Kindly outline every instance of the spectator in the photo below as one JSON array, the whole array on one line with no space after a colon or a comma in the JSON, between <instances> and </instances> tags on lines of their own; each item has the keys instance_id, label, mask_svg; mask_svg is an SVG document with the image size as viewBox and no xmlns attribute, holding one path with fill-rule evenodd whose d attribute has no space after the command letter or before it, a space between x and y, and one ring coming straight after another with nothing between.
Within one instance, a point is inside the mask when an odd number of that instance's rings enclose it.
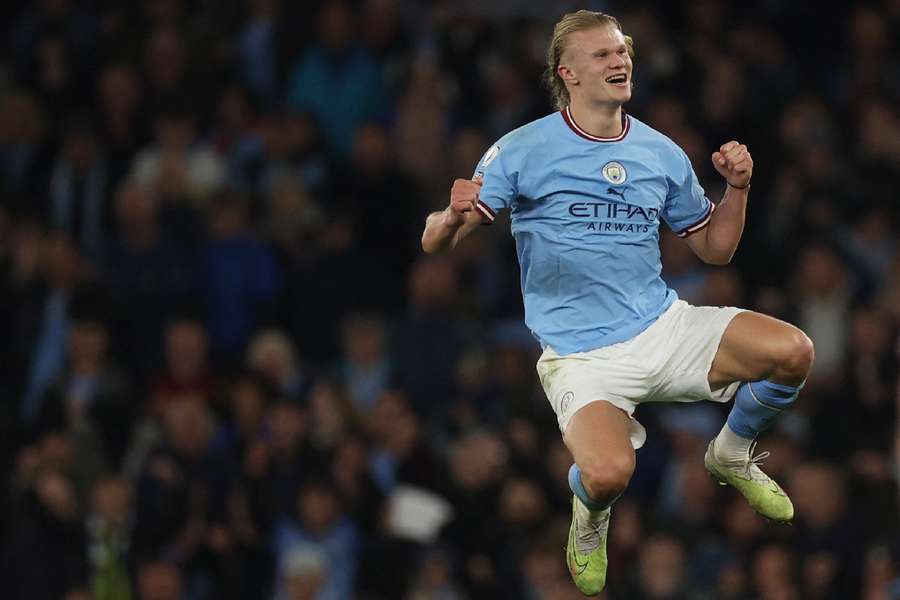
<instances>
[{"instance_id":1,"label":"spectator","mask_svg":"<svg viewBox=\"0 0 900 600\"><path fill-rule=\"evenodd\" d=\"M56 470L50 469L37 474L22 500L16 530L6 542L4 550L4 577L6 593L13 597L27 597L50 600L62 597L67 591L77 586L83 586L87 580L86 539L76 496L72 485L63 474ZM52 569L53 577L48 577L48 569Z\"/></svg>"},{"instance_id":2,"label":"spectator","mask_svg":"<svg viewBox=\"0 0 900 600\"><path fill-rule=\"evenodd\" d=\"M85 257L95 265L101 264L107 243L103 233L110 230L111 213L110 206L111 188L113 184L106 159L101 153L93 126L85 117L78 117L68 125L60 158L53 167L50 178L48 216L54 228L64 231L74 240Z\"/></svg>"},{"instance_id":3,"label":"spectator","mask_svg":"<svg viewBox=\"0 0 900 600\"><path fill-rule=\"evenodd\" d=\"M35 98L25 93L12 92L3 95L0 107L0 171L4 175L1 179L4 193L3 205L8 206L12 213L37 213L34 206L35 201L39 199L47 176L47 166L50 161L46 127L42 108ZM14 204L10 201L18 199Z\"/></svg>"},{"instance_id":4,"label":"spectator","mask_svg":"<svg viewBox=\"0 0 900 600\"><path fill-rule=\"evenodd\" d=\"M118 467L128 446L132 425L135 419L136 409L132 399L130 383L109 355L109 330L102 317L93 310L103 310L104 300L87 291L81 293L74 306L70 330L68 335L65 365L41 402L41 411L37 426L43 430L65 430L71 432L89 455L95 455L102 465ZM86 462L87 454L81 462Z\"/></svg>"},{"instance_id":5,"label":"spectator","mask_svg":"<svg viewBox=\"0 0 900 600\"><path fill-rule=\"evenodd\" d=\"M146 458L136 486L137 496L133 550L137 558L168 556L182 564L195 567L189 575L209 580L213 575L202 570L196 559L205 552L213 541L207 534L211 526L224 520L226 513L226 492L229 487L232 468L227 459L212 443L215 424L209 409L197 400L184 399L167 406L164 416L161 441L154 447Z\"/></svg>"},{"instance_id":6,"label":"spectator","mask_svg":"<svg viewBox=\"0 0 900 600\"><path fill-rule=\"evenodd\" d=\"M236 167L235 184L239 190L265 197L273 194L275 183L284 176L293 176L299 178L304 188L312 193L319 193L328 185L333 165L327 160L322 130L308 111L295 112L273 111L268 114L261 124L262 148L241 157Z\"/></svg>"},{"instance_id":7,"label":"spectator","mask_svg":"<svg viewBox=\"0 0 900 600\"><path fill-rule=\"evenodd\" d=\"M242 165L256 157L262 150L262 140L260 125L253 101L247 90L237 84L233 84L225 89L218 98L217 109L217 120L210 136L210 144L215 151L225 159L227 165L229 184L237 186L241 185ZM250 193L250 189L241 189L245 193Z\"/></svg>"},{"instance_id":8,"label":"spectator","mask_svg":"<svg viewBox=\"0 0 900 600\"><path fill-rule=\"evenodd\" d=\"M795 561L789 550L782 545L770 544L762 547L756 554L752 566L752 578L757 594L762 597L790 600L800 598L795 571Z\"/></svg>"},{"instance_id":9,"label":"spectator","mask_svg":"<svg viewBox=\"0 0 900 600\"><path fill-rule=\"evenodd\" d=\"M814 589L837 592L838 596L854 594L860 587L863 552L858 534L860 529L853 514L848 511L846 485L842 475L832 466L820 464L806 464L797 468L791 478L797 504L804 511L796 544L805 557L803 565L804 585Z\"/></svg>"},{"instance_id":10,"label":"spectator","mask_svg":"<svg viewBox=\"0 0 900 600\"><path fill-rule=\"evenodd\" d=\"M310 384L310 377L304 371L304 366L300 361L293 343L283 332L276 330L263 330L256 334L249 344L247 354L247 366L264 377L268 384L274 387L282 398L297 401L305 396Z\"/></svg>"},{"instance_id":11,"label":"spectator","mask_svg":"<svg viewBox=\"0 0 900 600\"><path fill-rule=\"evenodd\" d=\"M245 469L253 470L248 474L265 486L272 498L275 514L285 514L293 510L298 489L305 482L326 477L328 469L327 455L312 442L308 414L295 403L283 401L275 404L267 415L268 427L271 433L265 443L254 446L248 454Z\"/></svg>"},{"instance_id":12,"label":"spectator","mask_svg":"<svg viewBox=\"0 0 900 600\"><path fill-rule=\"evenodd\" d=\"M326 571L326 558L321 551L312 545L299 545L288 552L278 574L282 579L283 591L275 595L277 600L309 600L322 597L327 593L323 590Z\"/></svg>"},{"instance_id":13,"label":"spectator","mask_svg":"<svg viewBox=\"0 0 900 600\"><path fill-rule=\"evenodd\" d=\"M145 376L160 368L162 360L162 339L159 333L195 290L198 266L196 258L184 242L162 228L158 195L130 180L123 183L117 191L115 212L118 238L107 253L108 259L105 267L105 278L114 303L121 308L121 321L114 324L116 337L122 347L145 349L136 356L125 355L130 367Z\"/></svg>"},{"instance_id":14,"label":"spectator","mask_svg":"<svg viewBox=\"0 0 900 600\"><path fill-rule=\"evenodd\" d=\"M346 512L365 533L370 535L379 529L379 522L384 496L377 486L373 474L367 461L369 449L363 438L358 434L348 434L338 441L334 448L331 476Z\"/></svg>"},{"instance_id":15,"label":"spectator","mask_svg":"<svg viewBox=\"0 0 900 600\"><path fill-rule=\"evenodd\" d=\"M137 182L156 191L169 202L188 202L203 209L211 195L224 187L226 178L226 167L221 158L215 151L196 141L195 117L182 109L174 109L156 116L154 127L154 144L140 151L135 157L130 174Z\"/></svg>"},{"instance_id":16,"label":"spectator","mask_svg":"<svg viewBox=\"0 0 900 600\"><path fill-rule=\"evenodd\" d=\"M385 324L375 316L359 315L351 315L344 320L342 331L343 358L338 366L341 379L346 382L350 399L357 410L361 412L369 412L377 400L391 383L392 368L387 353Z\"/></svg>"},{"instance_id":17,"label":"spectator","mask_svg":"<svg viewBox=\"0 0 900 600\"><path fill-rule=\"evenodd\" d=\"M148 96L152 105L166 105L184 97L196 102L196 94L202 92L189 77L188 53L183 36L173 25L162 23L150 32L144 48L144 65L148 87Z\"/></svg>"},{"instance_id":18,"label":"spectator","mask_svg":"<svg viewBox=\"0 0 900 600\"><path fill-rule=\"evenodd\" d=\"M356 310L389 305L384 299L394 293L383 288L385 268L367 252L362 252L358 243L358 232L350 217L338 217L330 220L318 232L316 248L291 265L284 275L283 318L288 326L287 331L296 342L299 353L310 362L324 363L333 362L339 354L339 324L344 315ZM333 277L333 273L343 273L343 277Z\"/></svg>"},{"instance_id":19,"label":"spectator","mask_svg":"<svg viewBox=\"0 0 900 600\"><path fill-rule=\"evenodd\" d=\"M456 265L448 257L427 257L417 261L411 271L409 281L410 305L408 314L395 325L391 347L395 349L395 359L400 371L398 375L404 386L409 392L418 411L429 419L442 420L445 408L449 403L451 390L442 383L442 374L447 367L455 364L473 337L465 328L464 322L452 312L452 300L458 285L459 274Z\"/></svg>"},{"instance_id":20,"label":"spectator","mask_svg":"<svg viewBox=\"0 0 900 600\"><path fill-rule=\"evenodd\" d=\"M382 493L389 494L398 484L406 484L424 488L439 493L447 488L442 474L443 466L439 457L428 447L420 419L412 410L406 397L398 390L387 390L379 398L368 416L368 431L375 445L370 454L370 466L377 485Z\"/></svg>"},{"instance_id":21,"label":"spectator","mask_svg":"<svg viewBox=\"0 0 900 600\"><path fill-rule=\"evenodd\" d=\"M209 342L206 330L200 322L190 317L180 317L170 322L164 331L165 361L163 370L152 379L152 395L148 408L150 415L161 416L168 405L183 398L198 399L208 405L215 401L217 392L215 377L209 365Z\"/></svg>"},{"instance_id":22,"label":"spectator","mask_svg":"<svg viewBox=\"0 0 900 600\"><path fill-rule=\"evenodd\" d=\"M359 234L358 244L374 250L376 260L385 266L387 278L384 285L397 290L402 289L402 281L392 275L400 271L403 265L409 264L417 250L419 234L418 227L419 219L423 216L415 203L417 187L408 175L394 165L394 152L388 132L376 125L369 124L360 127L357 131L352 145L351 168L359 175L338 185L337 194L344 205L344 210L355 217ZM403 298L394 298L391 303L401 302ZM390 212L384 209L390 205Z\"/></svg>"},{"instance_id":23,"label":"spectator","mask_svg":"<svg viewBox=\"0 0 900 600\"><path fill-rule=\"evenodd\" d=\"M43 307L42 298L45 293L43 250L44 241L42 228L34 220L20 220L4 229L4 237L2 265L2 291L4 328L8 333L4 354L5 361L2 371L8 392L17 399L21 399L26 379L24 375L27 371L34 340L41 325ZM19 412L22 406L15 406L15 412Z\"/></svg>"},{"instance_id":24,"label":"spectator","mask_svg":"<svg viewBox=\"0 0 900 600\"><path fill-rule=\"evenodd\" d=\"M41 262L46 277L35 298L40 308L40 316L35 315L36 339L31 342L31 360L22 410L22 415L26 422L35 418L39 412L44 392L63 367L65 346L71 321L68 307L76 287L83 276L83 266L79 255L71 240L63 234L55 234L42 241Z\"/></svg>"},{"instance_id":25,"label":"spectator","mask_svg":"<svg viewBox=\"0 0 900 600\"><path fill-rule=\"evenodd\" d=\"M493 515L484 512L482 506L496 506L500 492L508 458L508 448L497 436L486 433L473 433L455 442L450 452L450 473L453 489L454 519L447 527L442 537L462 552L461 561L464 566L463 576L468 589L487 594L498 593L501 585L498 575L498 556L489 554L490 550L496 548L493 537L497 531Z\"/></svg>"},{"instance_id":26,"label":"spectator","mask_svg":"<svg viewBox=\"0 0 900 600\"><path fill-rule=\"evenodd\" d=\"M131 597L132 586L127 563L128 543L133 525L131 510L132 496L128 483L121 479L112 476L98 481L93 490L91 501L91 510L86 519L86 523L90 547L88 555L91 562L93 589L97 598L107 596L127 599Z\"/></svg>"},{"instance_id":27,"label":"spectator","mask_svg":"<svg viewBox=\"0 0 900 600\"><path fill-rule=\"evenodd\" d=\"M280 278L275 259L266 244L258 239L250 229L248 207L242 198L230 195L218 197L210 215L210 239L204 250L203 262L211 348L221 359L232 363L242 355L252 332L258 327L265 324L273 311Z\"/></svg>"},{"instance_id":28,"label":"spectator","mask_svg":"<svg viewBox=\"0 0 900 600\"><path fill-rule=\"evenodd\" d=\"M274 106L276 101L277 67L277 29L278 3L273 0L254 0L250 5L251 15L238 35L239 55L238 67L242 82L248 87L263 105L270 108Z\"/></svg>"},{"instance_id":29,"label":"spectator","mask_svg":"<svg viewBox=\"0 0 900 600\"><path fill-rule=\"evenodd\" d=\"M847 270L833 251L823 245L815 245L805 250L801 255L797 270L798 296L800 301L798 325L808 332L816 345L816 361L810 375L811 383L827 386L833 382L840 364L845 355L846 328L849 304L852 299L853 283Z\"/></svg>"},{"instance_id":30,"label":"spectator","mask_svg":"<svg viewBox=\"0 0 900 600\"><path fill-rule=\"evenodd\" d=\"M286 172L274 177L264 210L266 215L263 230L289 261L303 260L304 255L315 247L315 241L324 222L324 212L299 177Z\"/></svg>"},{"instance_id":31,"label":"spectator","mask_svg":"<svg viewBox=\"0 0 900 600\"><path fill-rule=\"evenodd\" d=\"M350 596L354 583L358 550L358 533L356 527L340 511L335 492L330 485L322 483L310 483L302 488L298 494L296 511L297 521L286 520L276 526L274 533L277 560L282 573L288 574L285 588L276 591L276 598L291 598L299 593L296 588L321 586L321 590L314 597L323 600L336 600ZM310 557L318 555L317 568L311 564L309 570L299 568L302 563L316 560ZM315 577L321 577L321 582L316 582Z\"/></svg>"},{"instance_id":32,"label":"spectator","mask_svg":"<svg viewBox=\"0 0 900 600\"><path fill-rule=\"evenodd\" d=\"M670 537L661 536L645 540L642 545L639 565L640 573L640 585L638 593L634 596L653 600L674 600L678 598L690 598L690 591L685 584L684 550L680 542Z\"/></svg>"},{"instance_id":33,"label":"spectator","mask_svg":"<svg viewBox=\"0 0 900 600\"><path fill-rule=\"evenodd\" d=\"M219 430L219 443L233 453L236 460L240 460L257 440L265 435L265 417L269 406L272 402L272 388L258 375L247 372L239 375L232 380L229 386L228 408L229 418Z\"/></svg>"},{"instance_id":34,"label":"spectator","mask_svg":"<svg viewBox=\"0 0 900 600\"><path fill-rule=\"evenodd\" d=\"M329 0L323 4L318 16L318 42L304 53L293 68L287 88L287 104L294 110L309 110L319 121L334 156L348 156L355 131L362 123L379 116L384 104L383 85L378 65L367 49L354 43L357 26L353 9L343 0Z\"/></svg>"},{"instance_id":35,"label":"spectator","mask_svg":"<svg viewBox=\"0 0 900 600\"><path fill-rule=\"evenodd\" d=\"M144 113L142 85L133 67L126 62L111 64L103 69L98 77L97 90L99 109L99 127L101 142L106 149L110 178L114 181L119 181L127 175L135 154L147 141L146 121Z\"/></svg>"},{"instance_id":36,"label":"spectator","mask_svg":"<svg viewBox=\"0 0 900 600\"><path fill-rule=\"evenodd\" d=\"M447 143L449 114L452 108L446 92L452 84L434 61L422 56L411 67L406 85L397 107L396 139L399 152L398 159L401 166L422 184L437 179L437 175L443 171L443 160ZM469 164L466 173L474 167Z\"/></svg>"}]
</instances>

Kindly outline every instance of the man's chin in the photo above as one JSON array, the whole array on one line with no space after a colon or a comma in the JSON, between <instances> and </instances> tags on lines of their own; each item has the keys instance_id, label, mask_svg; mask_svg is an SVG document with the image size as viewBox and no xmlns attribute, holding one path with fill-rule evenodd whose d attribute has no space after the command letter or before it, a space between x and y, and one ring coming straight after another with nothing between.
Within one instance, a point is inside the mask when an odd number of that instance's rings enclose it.
<instances>
[{"instance_id":1,"label":"man's chin","mask_svg":"<svg viewBox=\"0 0 900 600\"><path fill-rule=\"evenodd\" d=\"M623 99L624 102L631 99L632 94L633 90L630 81L628 86L624 88L616 88L615 91L618 97Z\"/></svg>"},{"instance_id":2,"label":"man's chin","mask_svg":"<svg viewBox=\"0 0 900 600\"><path fill-rule=\"evenodd\" d=\"M621 106L630 100L632 96L631 90L614 90L612 91L607 91L607 93L601 96L597 96L589 100L594 105Z\"/></svg>"},{"instance_id":3,"label":"man's chin","mask_svg":"<svg viewBox=\"0 0 900 600\"><path fill-rule=\"evenodd\" d=\"M607 95L610 101L621 104L623 104L631 99L632 95L632 91L629 87L629 89L614 89L609 91Z\"/></svg>"}]
</instances>

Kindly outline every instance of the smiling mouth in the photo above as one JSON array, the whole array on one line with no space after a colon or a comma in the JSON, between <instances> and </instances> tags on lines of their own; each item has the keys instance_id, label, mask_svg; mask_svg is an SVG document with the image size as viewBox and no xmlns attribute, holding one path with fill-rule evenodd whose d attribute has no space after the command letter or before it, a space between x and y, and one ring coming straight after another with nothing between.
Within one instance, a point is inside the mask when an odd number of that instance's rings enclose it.
<instances>
[{"instance_id":1,"label":"smiling mouth","mask_svg":"<svg viewBox=\"0 0 900 600\"><path fill-rule=\"evenodd\" d=\"M623 87L627 85L628 81L627 75L623 74L619 74L606 78L606 82L613 85Z\"/></svg>"}]
</instances>

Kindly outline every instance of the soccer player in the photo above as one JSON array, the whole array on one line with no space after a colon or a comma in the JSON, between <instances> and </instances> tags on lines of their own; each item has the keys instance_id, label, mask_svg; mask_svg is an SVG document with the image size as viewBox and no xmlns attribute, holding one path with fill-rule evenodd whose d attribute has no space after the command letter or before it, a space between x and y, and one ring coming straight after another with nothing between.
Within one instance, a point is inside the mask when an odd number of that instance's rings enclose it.
<instances>
[{"instance_id":1,"label":"soccer player","mask_svg":"<svg viewBox=\"0 0 900 600\"><path fill-rule=\"evenodd\" d=\"M735 401L726 423L707 448L704 464L715 478L738 489L757 512L774 521L790 521L795 511L784 491L758 467L763 455L753 456L754 439L794 402L813 361L813 344L801 330L773 318L737 308L690 306L662 281L658 229L661 221L682 237L697 256L710 264L728 264L742 235L754 161L745 145L730 140L711 154L713 166L725 180L725 194L716 206L705 196L686 154L672 141L622 109L631 96L633 43L612 15L582 10L564 16L556 26L548 53L548 80L559 111L510 132L489 149L479 163L473 180L454 180L447 209L428 217L421 242L426 253L448 252L480 224L493 222L498 211L509 208L520 266L526 323L544 349L536 368L574 462L569 474L574 509L567 547L567 564L578 588L587 595L599 594L606 582L606 541L611 505L627 487L635 465L635 449L644 444L645 430L631 415L639 402Z\"/></svg>"}]
</instances>

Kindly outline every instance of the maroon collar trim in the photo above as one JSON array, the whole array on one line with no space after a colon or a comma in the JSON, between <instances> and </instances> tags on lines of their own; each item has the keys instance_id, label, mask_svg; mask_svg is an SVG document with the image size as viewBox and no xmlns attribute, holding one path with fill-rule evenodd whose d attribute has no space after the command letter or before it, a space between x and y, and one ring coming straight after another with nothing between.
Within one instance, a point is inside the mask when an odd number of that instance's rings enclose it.
<instances>
[{"instance_id":1,"label":"maroon collar trim","mask_svg":"<svg viewBox=\"0 0 900 600\"><path fill-rule=\"evenodd\" d=\"M598 142L615 142L620 141L625 138L630 128L630 117L622 110L622 131L618 136L612 137L601 137L590 134L577 125L571 113L569 106L565 106L560 112L567 125L579 136L588 140Z\"/></svg>"}]
</instances>

